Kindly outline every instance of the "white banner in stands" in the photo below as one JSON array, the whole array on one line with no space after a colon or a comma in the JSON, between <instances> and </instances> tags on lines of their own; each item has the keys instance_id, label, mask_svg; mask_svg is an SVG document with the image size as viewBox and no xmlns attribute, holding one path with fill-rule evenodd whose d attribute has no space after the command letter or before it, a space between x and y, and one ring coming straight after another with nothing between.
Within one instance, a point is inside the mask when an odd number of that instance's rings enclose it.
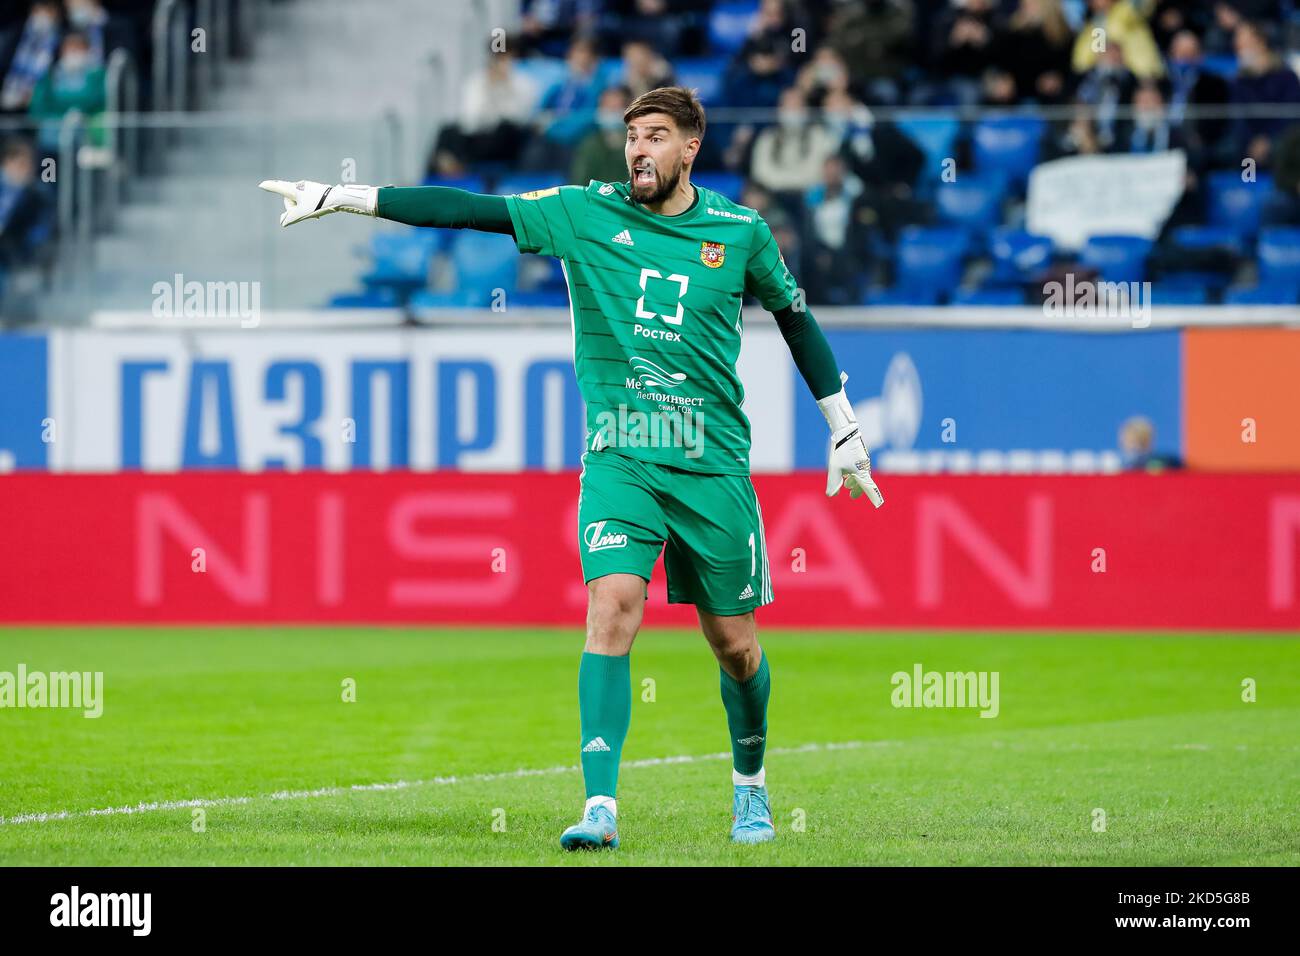
<instances>
[{"instance_id":1,"label":"white banner in stands","mask_svg":"<svg viewBox=\"0 0 1300 956\"><path fill-rule=\"evenodd\" d=\"M1154 239L1183 193L1187 158L1181 150L1153 154L1089 156L1061 159L1038 165L1030 175L1028 186L1026 228L1032 233L1051 238L1057 246L1070 250L1078 249L1092 235L1130 235Z\"/></svg>"}]
</instances>

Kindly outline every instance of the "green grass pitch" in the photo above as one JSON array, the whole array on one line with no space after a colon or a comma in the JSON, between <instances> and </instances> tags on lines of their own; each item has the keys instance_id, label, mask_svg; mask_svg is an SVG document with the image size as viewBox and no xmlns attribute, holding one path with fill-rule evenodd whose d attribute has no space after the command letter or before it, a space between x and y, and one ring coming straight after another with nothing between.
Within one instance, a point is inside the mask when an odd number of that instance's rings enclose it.
<instances>
[{"instance_id":1,"label":"green grass pitch","mask_svg":"<svg viewBox=\"0 0 1300 956\"><path fill-rule=\"evenodd\" d=\"M489 865L769 864L1300 865L1300 635L1000 633L760 633L774 673L767 767L778 839L762 847L730 845L730 767L716 665L700 634L646 630L631 655L635 704L619 792L621 850L569 856L558 849L558 835L579 816L583 795L577 760L576 676L581 634L555 630L322 628L8 629L0 633L0 671L104 671L105 711L98 720L67 710L0 709L0 865L452 864ZM890 676L919 662L928 670L999 672L1000 715L986 720L970 709L894 709ZM191 800L202 801L204 832L195 832ZM1257 702L1241 700L1245 678L1256 681ZM356 702L342 701L346 678L356 681ZM1105 811L1105 830L1094 830L1095 810Z\"/></svg>"}]
</instances>

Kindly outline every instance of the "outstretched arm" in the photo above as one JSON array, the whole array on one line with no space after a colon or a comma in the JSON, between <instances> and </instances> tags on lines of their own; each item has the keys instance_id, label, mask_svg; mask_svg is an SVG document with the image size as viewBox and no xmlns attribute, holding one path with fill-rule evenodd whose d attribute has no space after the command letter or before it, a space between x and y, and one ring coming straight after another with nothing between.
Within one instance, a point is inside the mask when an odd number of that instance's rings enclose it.
<instances>
[{"instance_id":1,"label":"outstretched arm","mask_svg":"<svg viewBox=\"0 0 1300 956\"><path fill-rule=\"evenodd\" d=\"M505 197L478 194L450 187L378 187L358 185L328 185L307 181L264 181L259 187L283 197L285 209L280 218L281 225L286 227L295 223L337 212L347 212L381 218L412 225L470 229L514 235L514 230Z\"/></svg>"}]
</instances>

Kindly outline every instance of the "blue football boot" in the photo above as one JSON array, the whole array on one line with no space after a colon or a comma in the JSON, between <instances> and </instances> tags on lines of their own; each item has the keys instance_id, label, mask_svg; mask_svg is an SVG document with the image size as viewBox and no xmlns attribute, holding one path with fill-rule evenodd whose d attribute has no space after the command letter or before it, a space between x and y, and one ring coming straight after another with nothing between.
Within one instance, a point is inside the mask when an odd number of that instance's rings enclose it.
<instances>
[{"instance_id":1,"label":"blue football boot","mask_svg":"<svg viewBox=\"0 0 1300 956\"><path fill-rule=\"evenodd\" d=\"M607 848L614 849L619 846L615 815L606 804L597 804L586 810L583 819L563 832L560 842L562 848L570 851L584 849L590 850Z\"/></svg>"},{"instance_id":2,"label":"blue football boot","mask_svg":"<svg viewBox=\"0 0 1300 956\"><path fill-rule=\"evenodd\" d=\"M731 831L731 840L740 843L759 843L771 840L775 835L771 814L769 798L765 786L738 785L734 786L733 812L733 825Z\"/></svg>"}]
</instances>

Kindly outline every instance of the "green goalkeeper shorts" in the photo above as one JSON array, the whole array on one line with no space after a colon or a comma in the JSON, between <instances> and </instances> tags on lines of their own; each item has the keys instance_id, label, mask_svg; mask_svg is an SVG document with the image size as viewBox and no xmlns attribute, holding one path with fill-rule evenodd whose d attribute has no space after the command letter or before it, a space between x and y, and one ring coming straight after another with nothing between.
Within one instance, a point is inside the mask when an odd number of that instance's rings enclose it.
<instances>
[{"instance_id":1,"label":"green goalkeeper shorts","mask_svg":"<svg viewBox=\"0 0 1300 956\"><path fill-rule=\"evenodd\" d=\"M739 615L774 600L759 504L749 476L704 474L637 460L607 449L583 453L578 518L581 560L585 582L614 573L636 574L648 582L660 550L664 549L669 603L695 604L701 610L720 615Z\"/></svg>"}]
</instances>

